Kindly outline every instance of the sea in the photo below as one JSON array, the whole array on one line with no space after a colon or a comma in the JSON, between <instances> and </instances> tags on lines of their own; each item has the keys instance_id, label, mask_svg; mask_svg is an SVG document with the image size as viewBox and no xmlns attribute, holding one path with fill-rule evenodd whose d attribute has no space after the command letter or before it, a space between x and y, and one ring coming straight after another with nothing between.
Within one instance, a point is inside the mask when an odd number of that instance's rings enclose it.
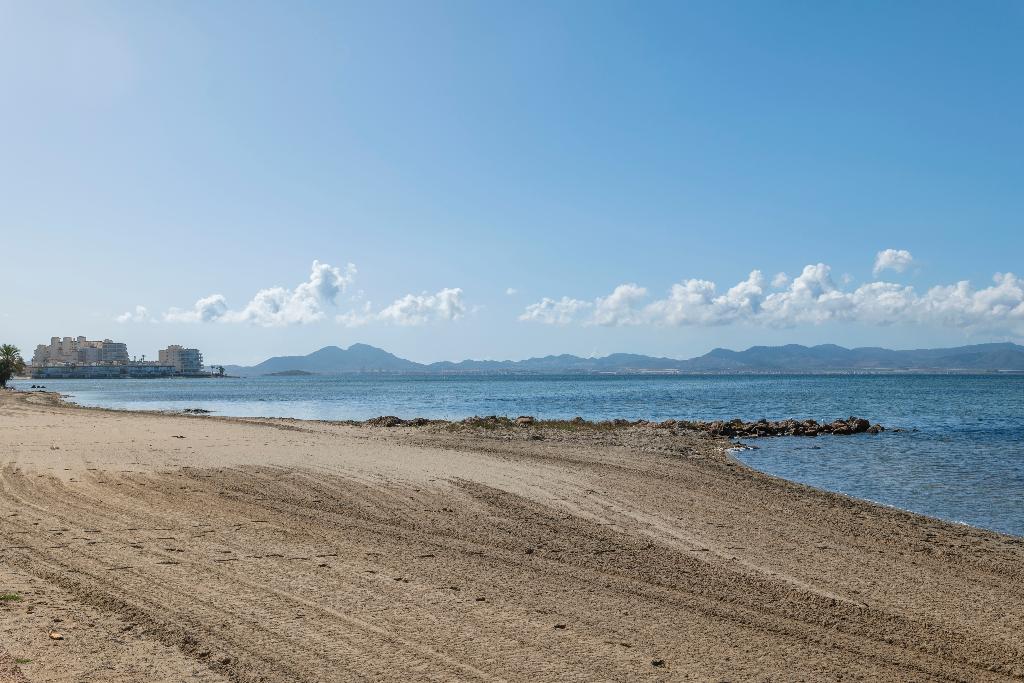
<instances>
[{"instance_id":1,"label":"sea","mask_svg":"<svg viewBox=\"0 0 1024 683\"><path fill-rule=\"evenodd\" d=\"M737 451L738 459L766 473L840 493L958 523L1024 536L1024 375L897 374L887 375L843 375L666 376L662 375L468 376L409 376L375 375L189 379L75 380L17 381L12 384L23 390L40 383L82 405L124 409L165 410L201 408L229 416L264 416L330 420L360 420L382 415L456 419L477 415L532 415L539 418L636 419L816 419L822 422L853 415L905 431L869 435L743 439L756 449Z\"/></svg>"}]
</instances>

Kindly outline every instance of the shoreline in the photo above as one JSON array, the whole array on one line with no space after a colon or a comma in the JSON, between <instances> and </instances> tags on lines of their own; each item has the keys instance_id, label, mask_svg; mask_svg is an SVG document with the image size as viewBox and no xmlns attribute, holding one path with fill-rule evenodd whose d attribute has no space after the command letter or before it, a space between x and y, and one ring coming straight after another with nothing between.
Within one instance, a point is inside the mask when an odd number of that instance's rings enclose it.
<instances>
[{"instance_id":1,"label":"shoreline","mask_svg":"<svg viewBox=\"0 0 1024 683\"><path fill-rule=\"evenodd\" d=\"M0 642L28 679L77 680L86 672L107 666L110 680L267 680L587 679L686 680L770 678L893 680L1022 680L1024 670L1024 540L874 504L767 475L733 458L724 439L652 429L534 428L433 424L412 428L87 408L38 392L0 392L0 572L19 599L1 603Z\"/></svg>"},{"instance_id":2,"label":"shoreline","mask_svg":"<svg viewBox=\"0 0 1024 683\"><path fill-rule=\"evenodd\" d=\"M74 408L137 415L159 415L240 421L244 423L261 421L311 423L358 427L414 427L426 425L457 425L485 417L473 416L460 420L413 418L398 418L394 416L380 416L363 420L337 420L263 416L241 416L221 415L211 412L189 412L193 409L175 410L150 410L135 408L117 408L81 405L70 399L70 395L47 391L28 391L15 389L22 393L53 396L59 404ZM927 520L1010 537L1024 539L1024 535L1015 534L972 524L967 522L930 515L881 501L828 489L770 473L753 466L736 457L735 453L759 448L739 441L726 441L726 445L722 447L723 456L737 466L764 477L817 493L863 503L907 514ZM634 427L640 424L650 427L659 423L645 420L595 420L583 419L579 426L592 429L608 423L622 422L621 427ZM404 423L397 425L381 425L378 421L393 417ZM573 420L537 420L538 423L571 424ZM694 421L705 426L720 422L728 424L727 420L713 421ZM916 432L916 429L891 428L887 431L904 432ZM754 438L780 438L793 435L780 434ZM797 438L813 438L796 434ZM753 420L743 424L756 425ZM727 439L743 437L726 436Z\"/></svg>"},{"instance_id":3,"label":"shoreline","mask_svg":"<svg viewBox=\"0 0 1024 683\"><path fill-rule=\"evenodd\" d=\"M240 421L244 423L264 421L310 423L356 427L413 427L429 425L464 425L470 421L487 419L480 416L467 417L460 420L418 418L400 418L396 416L380 416L363 420L338 420L264 416L240 416L222 415L211 412L190 412L195 409L173 410L150 410L135 408L118 408L82 405L70 399L70 395L58 392L14 389L20 393L52 396L58 404L79 409L138 415L158 415ZM967 522L930 515L880 501L832 490L773 474L753 466L736 457L735 453L755 449L759 447L728 439L745 437L713 434L716 438L726 438L726 444L722 448L723 457L734 464L760 476L817 493L841 498L904 513L930 521L949 524L970 529L1024 539L1024 535L1019 535L971 524ZM646 420L593 420L582 418L581 422L561 419L537 421L542 428L546 424L577 424L583 428L598 429L607 424L621 423L616 428L643 426L653 427L659 423ZM730 424L728 420L692 422L705 428L716 423ZM790 436L801 438L815 438L804 435L775 434L757 438L779 438ZM399 420L402 424L388 425L379 422L391 418ZM917 429L897 428L887 429L896 432L916 432ZM746 421L745 425L757 425L756 421ZM782 420L775 423L784 423L792 420ZM515 420L505 417L500 419Z\"/></svg>"}]
</instances>

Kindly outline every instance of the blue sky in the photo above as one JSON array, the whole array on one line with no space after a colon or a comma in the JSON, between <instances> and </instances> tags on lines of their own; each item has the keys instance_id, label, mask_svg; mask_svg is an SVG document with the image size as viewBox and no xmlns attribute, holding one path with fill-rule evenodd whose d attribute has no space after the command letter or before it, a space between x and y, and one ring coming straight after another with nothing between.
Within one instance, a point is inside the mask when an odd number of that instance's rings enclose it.
<instances>
[{"instance_id":1,"label":"blue sky","mask_svg":"<svg viewBox=\"0 0 1024 683\"><path fill-rule=\"evenodd\" d=\"M714 347L797 342L912 347L1024 338L1024 49L1024 5L1015 2L323 3L0 2L0 227L6 254L0 273L0 337L29 350L54 334L115 338L150 356L169 342L201 347L212 362L244 362L362 340L416 360L633 352L690 357Z\"/></svg>"}]
</instances>

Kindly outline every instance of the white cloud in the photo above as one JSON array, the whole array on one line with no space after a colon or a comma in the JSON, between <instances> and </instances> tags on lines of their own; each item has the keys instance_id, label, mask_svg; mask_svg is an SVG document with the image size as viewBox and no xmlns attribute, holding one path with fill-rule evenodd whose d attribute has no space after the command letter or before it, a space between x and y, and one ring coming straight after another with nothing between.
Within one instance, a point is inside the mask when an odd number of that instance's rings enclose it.
<instances>
[{"instance_id":1,"label":"white cloud","mask_svg":"<svg viewBox=\"0 0 1024 683\"><path fill-rule=\"evenodd\" d=\"M886 249L877 253L873 269L873 273L876 277L882 272L886 270L892 270L896 272L902 272L906 270L913 261L912 254L907 250Z\"/></svg>"},{"instance_id":2,"label":"white cloud","mask_svg":"<svg viewBox=\"0 0 1024 683\"><path fill-rule=\"evenodd\" d=\"M126 312L116 317L115 320L119 323L124 323L147 322L152 320L150 314L145 306L137 305L133 311Z\"/></svg>"},{"instance_id":3,"label":"white cloud","mask_svg":"<svg viewBox=\"0 0 1024 683\"><path fill-rule=\"evenodd\" d=\"M543 298L540 302L527 306L524 312L519 316L519 320L539 322L546 324L559 324L564 325L573 321L577 313L592 306L590 303L566 297L556 301L549 298Z\"/></svg>"},{"instance_id":4,"label":"white cloud","mask_svg":"<svg viewBox=\"0 0 1024 683\"><path fill-rule=\"evenodd\" d=\"M836 285L828 265L819 263L807 266L780 291L765 292L765 277L756 269L744 280L720 294L716 283L707 280L689 279L673 285L665 298L643 303L647 290L635 284L620 285L608 297L599 297L590 302L564 297L560 300L546 298L528 307L518 319L549 324L564 324L575 321L585 324L622 325L711 326L739 323L779 328L836 321L875 325L914 324L1024 333L1024 281L1011 273L995 275L993 286L976 289L967 281L932 288L922 294L912 287L884 281L868 282L852 290ZM772 282L781 284L777 275Z\"/></svg>"},{"instance_id":5,"label":"white cloud","mask_svg":"<svg viewBox=\"0 0 1024 683\"><path fill-rule=\"evenodd\" d=\"M607 326L616 326L636 324L642 321L641 301L647 296L647 289L631 283L617 286L609 296L596 299L591 323Z\"/></svg>"},{"instance_id":6,"label":"white cloud","mask_svg":"<svg viewBox=\"0 0 1024 683\"><path fill-rule=\"evenodd\" d=\"M848 304L843 294L832 280L829 266L821 263L806 266L800 275L794 278L787 289L768 295L758 306L756 317L772 326L788 326L803 323L822 323L837 316Z\"/></svg>"},{"instance_id":7,"label":"white cloud","mask_svg":"<svg viewBox=\"0 0 1024 683\"><path fill-rule=\"evenodd\" d=\"M184 310L173 308L164 313L163 317L166 322L212 322L222 319L229 310L224 295L215 294L200 299L194 304L193 308Z\"/></svg>"},{"instance_id":8,"label":"white cloud","mask_svg":"<svg viewBox=\"0 0 1024 683\"><path fill-rule=\"evenodd\" d=\"M360 327L369 323L374 319L371 302L366 302L360 310L353 310L336 316L336 321L341 324L347 327Z\"/></svg>"},{"instance_id":9,"label":"white cloud","mask_svg":"<svg viewBox=\"0 0 1024 683\"><path fill-rule=\"evenodd\" d=\"M225 317L232 322L250 322L268 327L315 322L324 318L323 306L335 304L338 296L348 288L356 274L356 267L349 263L344 272L339 268L314 260L309 279L292 290L276 287L260 290L242 311L227 313Z\"/></svg>"},{"instance_id":10,"label":"white cloud","mask_svg":"<svg viewBox=\"0 0 1024 683\"><path fill-rule=\"evenodd\" d=\"M461 299L463 291L459 288L447 288L439 291L435 294L424 293L419 295L408 294L397 300L377 314L377 319L405 326L420 325L434 320L447 321L457 320L465 315L466 309Z\"/></svg>"},{"instance_id":11,"label":"white cloud","mask_svg":"<svg viewBox=\"0 0 1024 683\"><path fill-rule=\"evenodd\" d=\"M515 288L510 287L505 290L506 295L511 296L516 295L519 291Z\"/></svg>"},{"instance_id":12,"label":"white cloud","mask_svg":"<svg viewBox=\"0 0 1024 683\"><path fill-rule=\"evenodd\" d=\"M773 278L771 282L771 286L776 289L780 289L784 288L789 284L790 280L789 276L784 272L778 272Z\"/></svg>"},{"instance_id":13,"label":"white cloud","mask_svg":"<svg viewBox=\"0 0 1024 683\"><path fill-rule=\"evenodd\" d=\"M356 267L350 263L344 269L314 260L308 280L296 286L293 290L281 287L273 287L259 290L244 308L237 310L230 310L224 296L216 294L198 300L192 309L184 310L173 308L164 313L164 320L171 322L224 322L241 323L246 322L268 327L273 327L314 322L325 318L324 307L335 305L337 299L355 279Z\"/></svg>"},{"instance_id":14,"label":"white cloud","mask_svg":"<svg viewBox=\"0 0 1024 683\"><path fill-rule=\"evenodd\" d=\"M459 288L445 288L433 294L425 292L417 295L408 294L396 300L380 311L374 312L369 301L359 310L354 310L337 316L336 321L348 327L357 327L373 322L389 323L404 326L416 326L439 321L454 321L466 316L467 309L462 299L463 290Z\"/></svg>"},{"instance_id":15,"label":"white cloud","mask_svg":"<svg viewBox=\"0 0 1024 683\"><path fill-rule=\"evenodd\" d=\"M917 297L912 287L885 282L872 282L860 286L849 295L851 317L861 322L879 325L889 325L901 321L912 321L916 318Z\"/></svg>"},{"instance_id":16,"label":"white cloud","mask_svg":"<svg viewBox=\"0 0 1024 683\"><path fill-rule=\"evenodd\" d=\"M216 294L199 299L191 309L172 308L163 314L163 319L169 322L194 322L249 323L269 327L275 327L316 322L326 318L326 309L337 305L338 300L353 283L357 272L356 267L350 263L344 269L313 260L309 278L292 289L277 286L259 290L242 309L230 309L224 295ZM361 326L373 322L389 323L406 326L420 325L434 321L451 321L466 316L467 309L462 299L463 291L458 288L447 288L434 293L408 294L376 313L368 300L358 308L336 316L336 322L349 327ZM348 299L354 303L363 299L363 293L361 289ZM126 313L117 320L133 320L136 314Z\"/></svg>"},{"instance_id":17,"label":"white cloud","mask_svg":"<svg viewBox=\"0 0 1024 683\"><path fill-rule=\"evenodd\" d=\"M763 297L765 281L761 271L753 270L747 279L732 287L721 295L717 295L715 283L705 280L691 279L672 286L668 298L651 303L645 310L645 318L653 322L670 325L720 325L755 314Z\"/></svg>"},{"instance_id":18,"label":"white cloud","mask_svg":"<svg viewBox=\"0 0 1024 683\"><path fill-rule=\"evenodd\" d=\"M1011 273L996 273L993 278L996 285L976 291L968 281L960 281L954 285L934 287L922 298L920 305L929 317L947 326L984 327L994 322L1005 321L1016 323L1018 329L1024 328L1024 280Z\"/></svg>"}]
</instances>

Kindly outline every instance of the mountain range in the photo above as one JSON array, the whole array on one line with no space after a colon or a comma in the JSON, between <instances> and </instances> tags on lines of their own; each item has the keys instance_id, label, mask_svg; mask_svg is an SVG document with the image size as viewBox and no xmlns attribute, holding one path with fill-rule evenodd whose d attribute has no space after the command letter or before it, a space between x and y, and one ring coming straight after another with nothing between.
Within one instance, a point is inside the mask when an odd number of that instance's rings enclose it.
<instances>
[{"instance_id":1,"label":"mountain range","mask_svg":"<svg viewBox=\"0 0 1024 683\"><path fill-rule=\"evenodd\" d=\"M1024 346L1011 343L993 343L936 349L894 350L876 347L847 348L830 344L809 347L795 344L774 347L756 346L740 351L717 348L701 356L688 359L678 359L623 353L617 353L598 358L585 358L568 354L531 358L519 361L467 360L457 362L447 361L424 364L401 358L382 349L358 343L345 349L335 346L327 346L307 355L272 357L254 366L225 365L226 373L237 376L258 376L274 374L352 374L375 373L398 374L469 374L500 373L542 374L583 373L687 373L710 374L752 373L895 372L994 372L999 371L1024 372Z\"/></svg>"}]
</instances>

